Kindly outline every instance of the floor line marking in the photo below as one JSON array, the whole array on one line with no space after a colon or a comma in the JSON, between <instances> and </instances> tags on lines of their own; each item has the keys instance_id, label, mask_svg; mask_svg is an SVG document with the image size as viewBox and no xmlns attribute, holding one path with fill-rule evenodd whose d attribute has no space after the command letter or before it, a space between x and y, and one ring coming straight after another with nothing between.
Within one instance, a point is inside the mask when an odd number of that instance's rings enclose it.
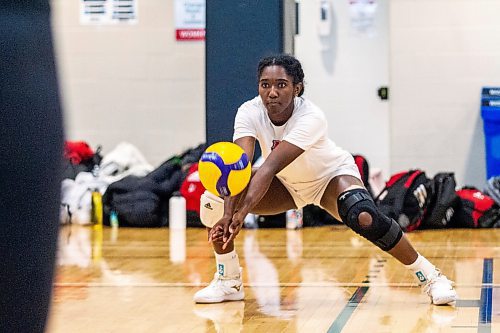
<instances>
[{"instance_id":1,"label":"floor line marking","mask_svg":"<svg viewBox=\"0 0 500 333\"><path fill-rule=\"evenodd\" d=\"M490 333L491 331L492 300L492 289L491 285L493 280L493 258L485 258L483 264L483 280L482 278L483 285L481 291L479 314L478 323L478 333Z\"/></svg>"},{"instance_id":2,"label":"floor line marking","mask_svg":"<svg viewBox=\"0 0 500 333\"><path fill-rule=\"evenodd\" d=\"M330 327L327 332L330 333L337 333L341 331L360 302L370 287L358 287L344 308L337 317Z\"/></svg>"}]
</instances>

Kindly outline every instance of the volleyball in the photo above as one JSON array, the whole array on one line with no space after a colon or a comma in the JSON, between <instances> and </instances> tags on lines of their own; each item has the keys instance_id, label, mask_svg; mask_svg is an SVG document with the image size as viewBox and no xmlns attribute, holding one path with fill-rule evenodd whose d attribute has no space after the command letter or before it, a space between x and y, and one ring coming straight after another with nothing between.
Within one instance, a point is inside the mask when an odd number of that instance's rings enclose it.
<instances>
[{"instance_id":1,"label":"volleyball","mask_svg":"<svg viewBox=\"0 0 500 333\"><path fill-rule=\"evenodd\" d=\"M251 175L251 164L247 155L241 147L231 142L217 142L208 147L202 155L198 167L199 177L204 187L210 192L219 196L233 196L242 192L249 183Z\"/></svg>"}]
</instances>

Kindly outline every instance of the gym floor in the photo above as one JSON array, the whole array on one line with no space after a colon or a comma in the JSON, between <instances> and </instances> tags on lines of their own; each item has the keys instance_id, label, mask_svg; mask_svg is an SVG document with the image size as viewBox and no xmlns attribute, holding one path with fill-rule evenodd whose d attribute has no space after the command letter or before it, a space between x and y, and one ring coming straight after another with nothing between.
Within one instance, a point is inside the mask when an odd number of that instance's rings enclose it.
<instances>
[{"instance_id":1,"label":"gym floor","mask_svg":"<svg viewBox=\"0 0 500 333\"><path fill-rule=\"evenodd\" d=\"M408 271L391 257L343 226L316 227L296 230L276 229L244 229L237 238L236 245L242 266L246 297L244 301L205 305L192 303L192 295L210 282L215 271L214 257L204 229L189 228L185 230L113 228L72 225L61 227L58 261L48 332L317 332L460 332L500 332L500 269L494 269L500 257L500 229L471 229L424 230L407 234L416 249L440 268L454 283L460 299L452 306L434 306L417 285Z\"/></svg>"}]
</instances>

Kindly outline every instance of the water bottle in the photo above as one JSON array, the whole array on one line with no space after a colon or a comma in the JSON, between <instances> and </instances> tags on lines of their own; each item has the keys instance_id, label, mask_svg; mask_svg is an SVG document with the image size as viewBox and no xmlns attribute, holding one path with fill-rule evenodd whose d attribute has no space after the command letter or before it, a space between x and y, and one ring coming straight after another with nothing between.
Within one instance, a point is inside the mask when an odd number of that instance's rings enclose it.
<instances>
[{"instance_id":1,"label":"water bottle","mask_svg":"<svg viewBox=\"0 0 500 333\"><path fill-rule=\"evenodd\" d=\"M102 227L103 225L103 216L102 197L101 193L96 189L92 191L91 196L91 220L92 224L96 227Z\"/></svg>"},{"instance_id":2,"label":"water bottle","mask_svg":"<svg viewBox=\"0 0 500 333\"><path fill-rule=\"evenodd\" d=\"M184 197L178 192L174 192L172 196L169 201L169 228L174 229L186 229L186 201Z\"/></svg>"},{"instance_id":3,"label":"water bottle","mask_svg":"<svg viewBox=\"0 0 500 333\"><path fill-rule=\"evenodd\" d=\"M301 208L299 209L292 209L287 211L286 214L286 228L289 229L297 229L302 228L303 224L303 213Z\"/></svg>"},{"instance_id":4,"label":"water bottle","mask_svg":"<svg viewBox=\"0 0 500 333\"><path fill-rule=\"evenodd\" d=\"M110 226L113 228L117 228L119 225L118 214L114 210L110 212Z\"/></svg>"},{"instance_id":5,"label":"water bottle","mask_svg":"<svg viewBox=\"0 0 500 333\"><path fill-rule=\"evenodd\" d=\"M110 241L115 244L118 239L118 229L119 225L118 214L116 211L112 210L110 213L110 218L109 216L111 229L110 236Z\"/></svg>"},{"instance_id":6,"label":"water bottle","mask_svg":"<svg viewBox=\"0 0 500 333\"><path fill-rule=\"evenodd\" d=\"M94 263L99 263L102 258L103 232L103 217L102 196L100 192L96 189L94 189L91 194L91 221L93 225L92 230L93 237L92 238L92 259Z\"/></svg>"}]
</instances>

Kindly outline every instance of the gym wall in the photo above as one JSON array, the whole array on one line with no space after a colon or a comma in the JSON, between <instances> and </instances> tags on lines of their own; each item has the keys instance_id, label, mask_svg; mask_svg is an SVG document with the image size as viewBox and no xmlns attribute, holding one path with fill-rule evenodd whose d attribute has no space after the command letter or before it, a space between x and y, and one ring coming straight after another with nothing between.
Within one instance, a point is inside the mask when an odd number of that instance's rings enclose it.
<instances>
[{"instance_id":1,"label":"gym wall","mask_svg":"<svg viewBox=\"0 0 500 333\"><path fill-rule=\"evenodd\" d=\"M366 154L373 167L381 167L386 175L404 169L419 167L431 174L440 171L455 171L459 185L467 184L483 187L485 174L484 141L479 111L480 87L484 85L500 85L500 45L497 34L500 24L495 14L500 12L500 2L488 0L377 0L378 32L385 32L387 36L360 38L350 30L348 1L330 0L334 11L331 37L332 47L330 63L323 63L325 38L318 34L316 25L319 15L319 1L301 0L300 34L296 39L296 54L303 63L306 71L306 94L321 107L329 111L330 134L337 143L348 150ZM121 141L128 141L136 145L152 164L157 164L172 154L205 141L205 42L175 42L173 2L156 0L138 1L138 24L129 26L82 26L79 22L79 1L52 0L53 24L68 139L85 140L94 145L103 144L105 152ZM363 70L377 71L381 84L390 84L389 100L378 108L363 110L368 102L377 100L376 91L363 87ZM359 120L369 124L371 120L359 116L358 111L371 112L374 119L386 118L387 127L377 131L371 136L359 127ZM386 43L387 53L386 61L377 56L371 64L364 48L365 43ZM373 137L388 142L385 146L374 145ZM304 45L306 39L313 42Z\"/></svg>"},{"instance_id":2,"label":"gym wall","mask_svg":"<svg viewBox=\"0 0 500 333\"><path fill-rule=\"evenodd\" d=\"M434 173L440 171L455 171L458 185L474 185L482 189L486 179L483 124L480 114L481 86L500 86L500 22L497 15L500 11L500 2L487 0L449 0L431 1L392 0L390 8L390 78L392 90L391 107L391 168L396 170L415 165Z\"/></svg>"},{"instance_id":3,"label":"gym wall","mask_svg":"<svg viewBox=\"0 0 500 333\"><path fill-rule=\"evenodd\" d=\"M52 0L52 12L57 58L64 105L67 137L71 140L85 140L93 146L101 144L105 153L111 150L121 141L127 141L137 146L151 164L157 165L172 155L205 141L205 46L203 41L176 41L174 22L174 1L150 0L139 0L137 25L80 25L80 0Z\"/></svg>"},{"instance_id":4,"label":"gym wall","mask_svg":"<svg viewBox=\"0 0 500 333\"><path fill-rule=\"evenodd\" d=\"M348 150L366 154L373 167L382 167L385 176L408 168L421 168L431 175L441 171L455 171L458 185L472 185L482 188L486 181L483 125L480 113L480 95L482 86L500 86L500 46L498 34L500 23L496 14L500 12L500 2L487 0L418 0L376 0L374 34L360 34L354 32L351 12L347 1L332 0L333 9L332 30L329 37L320 36L317 29L319 1L302 1L300 18L301 32L296 41L296 53L303 62L306 72L306 93L327 112L331 136L336 143ZM379 85L390 84L388 107L385 111L382 102L376 103L376 86L368 87L378 75ZM373 122L386 117L387 128L373 128ZM388 135L388 146L376 146ZM387 58L383 57L383 47L387 47ZM386 83L383 73L385 67L388 75Z\"/></svg>"}]
</instances>

